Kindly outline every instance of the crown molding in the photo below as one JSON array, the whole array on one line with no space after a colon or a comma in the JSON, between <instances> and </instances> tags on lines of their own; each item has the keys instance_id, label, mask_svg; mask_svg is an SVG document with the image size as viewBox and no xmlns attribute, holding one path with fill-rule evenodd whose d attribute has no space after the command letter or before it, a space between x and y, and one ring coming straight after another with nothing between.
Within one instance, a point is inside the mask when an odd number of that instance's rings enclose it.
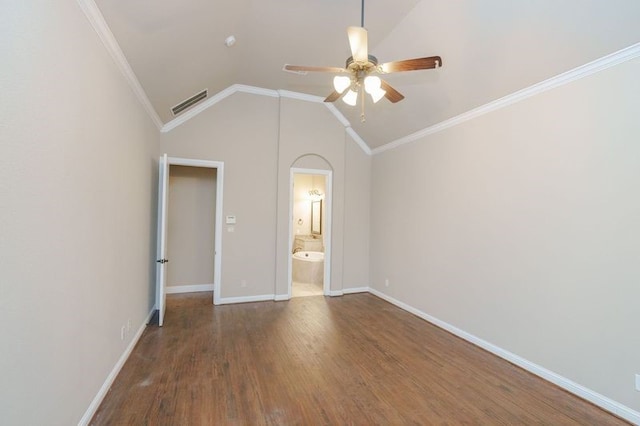
<instances>
[{"instance_id":1,"label":"crown molding","mask_svg":"<svg viewBox=\"0 0 640 426\"><path fill-rule=\"evenodd\" d=\"M333 104L325 103L323 97L285 90L274 90L239 84L235 84L223 90L172 120L164 124L155 110L112 33L94 0L76 0L79 6L96 32L138 99L157 128L163 133L169 132L219 102L237 92L280 98L287 98L317 103L324 103L327 107L346 129L346 131L367 155L372 155L372 151L360 136L354 131L349 122L344 116Z\"/></svg>"},{"instance_id":2,"label":"crown molding","mask_svg":"<svg viewBox=\"0 0 640 426\"><path fill-rule=\"evenodd\" d=\"M363 139L358 135L344 116L333 104L324 102L324 98L303 93L284 90L272 90L253 86L234 84L216 94L190 109L161 127L161 132L166 133L172 130L198 115L202 112L237 92L247 93L256 95L280 98L286 98L316 103L320 103L326 106L329 110L344 127L345 125L345 130L364 152L368 155L372 155L372 151Z\"/></svg>"},{"instance_id":3,"label":"crown molding","mask_svg":"<svg viewBox=\"0 0 640 426\"><path fill-rule=\"evenodd\" d=\"M523 89L456 116L393 141L372 150L373 155L378 154L421 139L428 136L505 107L521 101L544 92L564 85L615 66L633 59L640 57L640 42L596 60Z\"/></svg>"},{"instance_id":4,"label":"crown molding","mask_svg":"<svg viewBox=\"0 0 640 426\"><path fill-rule=\"evenodd\" d=\"M102 42L138 99L157 128L162 129L163 123L153 107L121 49L94 0L76 0L79 6L98 35Z\"/></svg>"},{"instance_id":5,"label":"crown molding","mask_svg":"<svg viewBox=\"0 0 640 426\"><path fill-rule=\"evenodd\" d=\"M319 103L323 102L324 99L321 97L313 95L285 90L278 90L279 97L301 100L309 102Z\"/></svg>"},{"instance_id":6,"label":"crown molding","mask_svg":"<svg viewBox=\"0 0 640 426\"><path fill-rule=\"evenodd\" d=\"M324 104L335 117L340 121L342 125L349 128L351 127L350 122L346 118L337 108L333 103L329 102L324 102L324 98L319 96L311 95L303 93L284 90L278 90L278 92L281 97L311 102Z\"/></svg>"},{"instance_id":7,"label":"crown molding","mask_svg":"<svg viewBox=\"0 0 640 426\"><path fill-rule=\"evenodd\" d=\"M344 126L348 128L351 128L350 122L346 118L338 109L333 103L328 102L324 103L323 101L324 104L329 110L343 125Z\"/></svg>"},{"instance_id":8,"label":"crown molding","mask_svg":"<svg viewBox=\"0 0 640 426\"><path fill-rule=\"evenodd\" d=\"M193 107L174 119L166 123L161 129L161 133L166 133L174 129L217 103L230 96L238 91L237 85L232 85Z\"/></svg>"},{"instance_id":9,"label":"crown molding","mask_svg":"<svg viewBox=\"0 0 640 426\"><path fill-rule=\"evenodd\" d=\"M302 93L283 90L277 90L281 97L283 97L300 100L324 104L327 108L345 128L346 133L354 140L364 153L370 156L372 152L370 148L366 143L356 132L351 126L350 122L348 120L332 102L324 102L324 98L319 96L310 95Z\"/></svg>"},{"instance_id":10,"label":"crown molding","mask_svg":"<svg viewBox=\"0 0 640 426\"><path fill-rule=\"evenodd\" d=\"M368 145L366 143L355 131L352 127L346 127L346 132L357 144L366 154L370 156L372 155L372 151Z\"/></svg>"},{"instance_id":11,"label":"crown molding","mask_svg":"<svg viewBox=\"0 0 640 426\"><path fill-rule=\"evenodd\" d=\"M235 84L230 87L235 87L237 92L239 92L259 95L278 98L280 96L279 91L252 86L239 84Z\"/></svg>"},{"instance_id":12,"label":"crown molding","mask_svg":"<svg viewBox=\"0 0 640 426\"><path fill-rule=\"evenodd\" d=\"M371 150L364 140L355 132L346 118L333 104L325 103L327 107L345 127L347 132L367 155L375 155L421 139L488 113L492 112L546 91L566 84L636 58L640 56L640 42L574 69L498 99L476 108L383 145ZM235 84L225 89L178 117L163 125L162 121L153 107L94 0L76 0L79 6L96 32L138 99L157 128L162 132L168 132L187 121L206 109L236 92L240 92L272 97L281 97L319 103L323 101L322 97L284 90L273 90L245 85Z\"/></svg>"},{"instance_id":13,"label":"crown molding","mask_svg":"<svg viewBox=\"0 0 640 426\"><path fill-rule=\"evenodd\" d=\"M278 97L278 91L251 86L238 84L234 84L210 97L167 123L161 128L161 132L165 133L170 131L189 120L193 118L205 110L237 92L253 94L263 96L274 97Z\"/></svg>"}]
</instances>

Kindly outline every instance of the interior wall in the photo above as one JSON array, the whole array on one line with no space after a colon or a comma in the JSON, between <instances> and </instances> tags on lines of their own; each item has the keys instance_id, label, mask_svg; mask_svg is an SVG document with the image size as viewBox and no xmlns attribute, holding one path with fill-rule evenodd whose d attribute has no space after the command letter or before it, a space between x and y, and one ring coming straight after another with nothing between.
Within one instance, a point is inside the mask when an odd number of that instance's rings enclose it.
<instances>
[{"instance_id":1,"label":"interior wall","mask_svg":"<svg viewBox=\"0 0 640 426\"><path fill-rule=\"evenodd\" d=\"M161 135L161 152L165 152L174 157L219 161L224 162L223 216L236 215L237 224L223 224L220 298L273 295L275 275L275 223L278 116L278 99L241 93L236 93L169 132Z\"/></svg>"},{"instance_id":2,"label":"interior wall","mask_svg":"<svg viewBox=\"0 0 640 426\"><path fill-rule=\"evenodd\" d=\"M53 2L37 1L3 3L0 19L0 53L2 57L0 121L0 333L2 337L0 403L0 424L77 425L138 329L143 325L154 304L155 236L158 147L158 132L75 1ZM121 326L132 323L121 341Z\"/></svg>"},{"instance_id":3,"label":"interior wall","mask_svg":"<svg viewBox=\"0 0 640 426\"><path fill-rule=\"evenodd\" d=\"M635 410L640 410L640 400L634 386L634 375L640 372L640 338L637 331L638 301L640 297L640 221L640 122L637 115L640 110L640 59L636 59L563 86L374 157L372 185L371 266L373 288L381 292Z\"/></svg>"},{"instance_id":4,"label":"interior wall","mask_svg":"<svg viewBox=\"0 0 640 426\"><path fill-rule=\"evenodd\" d=\"M161 151L175 157L221 161L225 163L223 216L233 215L237 216L237 224L224 226L222 238L222 266L221 297L230 300L286 295L288 291L289 223L289 173L296 160L314 157L306 154L320 155L333 166L334 228L334 244L332 254L332 282L337 292L343 288L343 262L351 258L356 259L349 276L359 286L368 281L368 227L356 226L351 229L344 229L344 220L350 213L345 210L345 189L358 184L370 176L371 159L347 136L343 125L321 104L297 100L241 93L235 93L197 116L161 136ZM362 214L359 220L368 224L369 193L365 190L348 202L353 213ZM300 162L295 167L316 168L314 161ZM346 173L356 184L346 181ZM350 282L345 282L344 287L353 287ZM351 164L350 170L345 170L345 164ZM346 244L353 252L344 251Z\"/></svg>"},{"instance_id":5,"label":"interior wall","mask_svg":"<svg viewBox=\"0 0 640 426\"><path fill-rule=\"evenodd\" d=\"M214 257L216 193L216 178L217 170L213 168L193 167L171 165L169 175L168 229L167 234L167 258L171 260L167 271L167 287L178 287L190 285L213 285L214 279Z\"/></svg>"},{"instance_id":6,"label":"interior wall","mask_svg":"<svg viewBox=\"0 0 640 426\"><path fill-rule=\"evenodd\" d=\"M282 297L288 293L288 264L290 253L288 240L289 230L289 205L290 171L291 167L299 167L295 161L302 157L320 156L332 169L332 186L331 265L330 291L335 292L342 291L343 285L344 241L345 237L344 224L345 161L347 140L344 127L323 104L287 98L280 98L280 134L278 155L277 234L276 252L277 256L276 295ZM325 240L325 250L327 245Z\"/></svg>"},{"instance_id":7,"label":"interior wall","mask_svg":"<svg viewBox=\"0 0 640 426\"><path fill-rule=\"evenodd\" d=\"M343 272L344 290L353 289L369 288L370 284L369 266L370 258L370 226L371 214L372 157L364 153L355 142L349 141L346 145L345 190L345 204L344 227L345 232L344 247L344 267Z\"/></svg>"}]
</instances>

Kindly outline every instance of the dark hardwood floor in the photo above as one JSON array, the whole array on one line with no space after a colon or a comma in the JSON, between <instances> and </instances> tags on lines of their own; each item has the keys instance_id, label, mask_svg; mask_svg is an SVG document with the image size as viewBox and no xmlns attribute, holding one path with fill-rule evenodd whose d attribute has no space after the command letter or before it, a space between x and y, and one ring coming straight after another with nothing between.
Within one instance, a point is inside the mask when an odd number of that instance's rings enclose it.
<instances>
[{"instance_id":1,"label":"dark hardwood floor","mask_svg":"<svg viewBox=\"0 0 640 426\"><path fill-rule=\"evenodd\" d=\"M319 296L296 298L286 302L266 302L213 307L211 292L169 296L165 327L148 327L92 420L93 425L329 425L472 424L619 425L628 423L503 360L456 337L370 294L360 294L334 298Z\"/></svg>"}]
</instances>

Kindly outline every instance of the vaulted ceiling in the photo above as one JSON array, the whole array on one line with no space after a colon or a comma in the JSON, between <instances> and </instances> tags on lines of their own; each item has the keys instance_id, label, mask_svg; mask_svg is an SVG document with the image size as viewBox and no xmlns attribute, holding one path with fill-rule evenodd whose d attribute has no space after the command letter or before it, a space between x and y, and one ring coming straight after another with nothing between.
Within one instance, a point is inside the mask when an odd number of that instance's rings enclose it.
<instances>
[{"instance_id":1,"label":"vaulted ceiling","mask_svg":"<svg viewBox=\"0 0 640 426\"><path fill-rule=\"evenodd\" d=\"M335 104L350 122L354 129L371 148L378 147L626 47L640 42L640 0L398 0L367 0L365 4L365 26L369 33L369 49L381 62L426 56L441 55L444 65L440 69L391 74L385 79L407 98L394 105L384 99L375 105L367 99L365 124L360 122L360 105L351 107L338 100ZM277 90L281 89L326 97L332 90L332 74L310 73L304 76L281 71L284 64L342 67L350 54L346 27L360 25L360 0L95 0L99 8L158 115L165 123L174 118L169 108L207 87L211 95L237 83ZM223 42L230 34L236 37L237 43L229 49Z\"/></svg>"}]
</instances>

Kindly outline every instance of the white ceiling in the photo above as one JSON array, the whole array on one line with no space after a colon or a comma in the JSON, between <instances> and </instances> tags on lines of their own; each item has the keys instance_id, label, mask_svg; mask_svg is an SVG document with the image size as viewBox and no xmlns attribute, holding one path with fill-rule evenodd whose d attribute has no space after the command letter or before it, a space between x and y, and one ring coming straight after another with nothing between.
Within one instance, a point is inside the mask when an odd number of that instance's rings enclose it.
<instances>
[{"instance_id":1,"label":"white ceiling","mask_svg":"<svg viewBox=\"0 0 640 426\"><path fill-rule=\"evenodd\" d=\"M392 105L385 98L377 104L366 103L366 123L360 123L360 106L350 107L339 101L335 104L350 121L354 129L371 148L375 148L623 48L640 42L640 0L403 0L367 0L365 6L365 26L368 30L370 52L382 62L426 56L441 55L444 65L441 69L387 75L386 80L407 97L401 102ZM165 123L172 119L171 107L205 88L214 94L236 83L272 89L281 89L323 96L331 93L331 74L310 73L305 76L282 72L283 64L326 66L342 66L350 54L345 27L360 24L360 0L95 0L157 113ZM234 47L228 49L223 42L231 34L238 40Z\"/></svg>"}]
</instances>

